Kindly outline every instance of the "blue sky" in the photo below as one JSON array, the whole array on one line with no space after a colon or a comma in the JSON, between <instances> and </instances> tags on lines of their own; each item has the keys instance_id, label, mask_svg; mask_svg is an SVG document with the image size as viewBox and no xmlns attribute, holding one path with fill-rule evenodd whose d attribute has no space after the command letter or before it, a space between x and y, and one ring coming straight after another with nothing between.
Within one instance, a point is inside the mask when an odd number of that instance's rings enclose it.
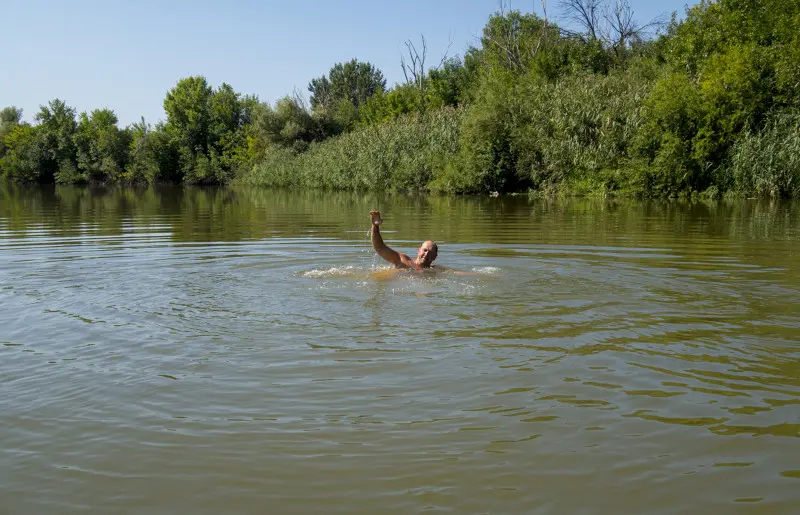
<instances>
[{"instance_id":1,"label":"blue sky","mask_svg":"<svg viewBox=\"0 0 800 515\"><path fill-rule=\"evenodd\" d=\"M79 112L105 107L115 110L123 126L144 117L151 123L164 118L162 103L167 91L183 76L205 75L213 87L227 81L239 93L253 94L271 103L296 89L305 95L309 80L327 73L333 64L355 58L372 63L383 71L389 85L403 80L400 59L406 39L418 40L424 33L429 49L428 63L436 64L452 40L448 55L460 54L476 40L490 15L498 9L498 0L288 0L280 1L230 0L226 2L201 0L62 0L0 0L3 21L0 33L0 64L5 72L0 80L0 108L11 105L24 108L24 119L31 121L39 106L58 96ZM662 14L667 21L672 10L682 15L688 0L630 0L638 21L645 22ZM512 8L542 13L540 0L510 2ZM558 21L557 0L547 1L549 17Z\"/></svg>"}]
</instances>

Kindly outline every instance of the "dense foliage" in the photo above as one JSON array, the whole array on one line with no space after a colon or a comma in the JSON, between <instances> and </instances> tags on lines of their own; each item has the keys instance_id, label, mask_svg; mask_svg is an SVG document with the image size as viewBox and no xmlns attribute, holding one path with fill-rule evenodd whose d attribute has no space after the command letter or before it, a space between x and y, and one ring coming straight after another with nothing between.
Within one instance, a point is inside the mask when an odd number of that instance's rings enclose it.
<instances>
[{"instance_id":1,"label":"dense foliage","mask_svg":"<svg viewBox=\"0 0 800 515\"><path fill-rule=\"evenodd\" d=\"M637 24L626 0L561 0L562 15L576 24L569 30L528 12L500 11L488 20L479 42L460 57L445 58L434 67L426 66L426 48L409 42L402 69L407 80L388 89L382 72L372 64L356 60L335 64L327 74L309 81L310 104L296 95L270 104L236 92L228 83L214 89L202 76L181 79L163 100L166 120L153 126L143 121L121 129L114 113L106 109L79 114L58 98L41 107L32 126L22 121L22 111L11 106L0 111L0 175L23 182L146 182L223 183L341 189L417 189L450 192L522 191L583 194L800 196L800 0L703 0L654 34Z\"/></svg>"}]
</instances>

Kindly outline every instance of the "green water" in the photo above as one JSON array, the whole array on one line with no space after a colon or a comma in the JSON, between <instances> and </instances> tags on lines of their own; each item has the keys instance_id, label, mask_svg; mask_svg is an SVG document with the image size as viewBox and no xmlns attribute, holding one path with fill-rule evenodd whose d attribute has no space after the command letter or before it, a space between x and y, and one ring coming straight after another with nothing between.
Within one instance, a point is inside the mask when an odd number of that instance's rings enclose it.
<instances>
[{"instance_id":1,"label":"green water","mask_svg":"<svg viewBox=\"0 0 800 515\"><path fill-rule=\"evenodd\" d=\"M0 513L416 513L430 510L457 513L797 513L800 499L800 204L750 201L704 204L587 200L532 200L520 197L451 198L211 189L0 188ZM410 255L424 238L439 243L438 265L473 274L385 274L367 239L370 208L383 211L385 240Z\"/></svg>"}]
</instances>

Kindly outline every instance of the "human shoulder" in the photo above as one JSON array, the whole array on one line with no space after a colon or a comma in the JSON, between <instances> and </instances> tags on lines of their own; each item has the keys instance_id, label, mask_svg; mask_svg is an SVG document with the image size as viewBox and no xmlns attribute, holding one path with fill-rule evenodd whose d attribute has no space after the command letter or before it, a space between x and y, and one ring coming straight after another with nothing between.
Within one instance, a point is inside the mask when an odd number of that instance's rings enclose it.
<instances>
[{"instance_id":1,"label":"human shoulder","mask_svg":"<svg viewBox=\"0 0 800 515\"><path fill-rule=\"evenodd\" d=\"M416 268L416 263L406 254L402 253L398 253L400 258L400 263L395 264L400 268Z\"/></svg>"}]
</instances>

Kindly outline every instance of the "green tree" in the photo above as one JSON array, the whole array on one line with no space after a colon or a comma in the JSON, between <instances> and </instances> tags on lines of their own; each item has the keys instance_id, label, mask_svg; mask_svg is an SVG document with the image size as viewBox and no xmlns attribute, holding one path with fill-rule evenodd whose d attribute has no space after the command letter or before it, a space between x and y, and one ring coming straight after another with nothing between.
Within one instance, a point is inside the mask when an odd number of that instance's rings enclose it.
<instances>
[{"instance_id":1,"label":"green tree","mask_svg":"<svg viewBox=\"0 0 800 515\"><path fill-rule=\"evenodd\" d=\"M445 60L440 68L429 70L428 79L429 83L428 94L428 101L431 108L438 108L444 106L456 106L464 102L466 94L466 90L470 87L472 78L468 70L459 58L455 57Z\"/></svg>"},{"instance_id":2,"label":"green tree","mask_svg":"<svg viewBox=\"0 0 800 515\"><path fill-rule=\"evenodd\" d=\"M420 104L420 97L417 90L413 84L399 84L386 93L380 91L373 95L361 109L359 115L361 120L364 125L378 124L386 122L405 114L421 111Z\"/></svg>"},{"instance_id":3,"label":"green tree","mask_svg":"<svg viewBox=\"0 0 800 515\"><path fill-rule=\"evenodd\" d=\"M168 92L163 105L168 117L165 128L174 138L177 143L180 157L180 174L185 181L196 183L225 183L231 179L237 167L246 155L247 143L245 127L250 120L254 100L245 100L225 82L216 90L211 88L204 77L196 76L180 80L176 86Z\"/></svg>"},{"instance_id":4,"label":"green tree","mask_svg":"<svg viewBox=\"0 0 800 515\"><path fill-rule=\"evenodd\" d=\"M11 107L6 107L0 110L0 126L5 126L10 124L14 125L18 125L21 123L22 119L23 110L14 106L9 106Z\"/></svg>"},{"instance_id":5,"label":"green tree","mask_svg":"<svg viewBox=\"0 0 800 515\"><path fill-rule=\"evenodd\" d=\"M35 119L38 123L37 129L34 133L43 152L34 154L36 158L42 160L33 167L44 172L39 174L40 178L53 177L56 182L68 183L85 181L86 177L78 171L77 162L77 151L74 141L77 124L75 118L75 109L67 106L65 102L59 99L54 99L46 106L41 106L39 113L35 114Z\"/></svg>"},{"instance_id":6,"label":"green tree","mask_svg":"<svg viewBox=\"0 0 800 515\"><path fill-rule=\"evenodd\" d=\"M312 109L316 110L323 109L332 109L338 102L345 100L357 109L379 90L385 90L386 82L382 72L370 63L354 59L348 62L335 64L330 70L327 76L312 79L308 86L308 90L311 94L310 101Z\"/></svg>"},{"instance_id":7,"label":"green tree","mask_svg":"<svg viewBox=\"0 0 800 515\"><path fill-rule=\"evenodd\" d=\"M755 134L763 129L770 115L797 104L798 80L800 67L791 56L800 57L796 27L800 19L800 4L794 0L767 0L756 2L741 0L704 1L687 10L685 21L673 20L664 39L660 44L669 70L660 77L644 103L647 122L637 140L636 152L645 158L642 175L648 179L646 188L661 194L690 190L702 191L711 186L723 189L730 181L726 179L732 147L741 133Z\"/></svg>"},{"instance_id":8,"label":"green tree","mask_svg":"<svg viewBox=\"0 0 800 515\"><path fill-rule=\"evenodd\" d=\"M520 75L528 72L540 61L538 66L548 69L553 67L552 62L542 67L544 58L551 52L553 46L561 40L560 30L557 26L542 19L533 13L523 14L519 11L513 10L506 13L501 10L490 18L483 30L481 41L481 52L480 56L487 70L495 69L508 71L516 75Z\"/></svg>"},{"instance_id":9,"label":"green tree","mask_svg":"<svg viewBox=\"0 0 800 515\"><path fill-rule=\"evenodd\" d=\"M14 106L10 106L0 110L0 158L2 158L6 150L6 146L4 140L7 135L15 128L21 124L23 110Z\"/></svg>"},{"instance_id":10,"label":"green tree","mask_svg":"<svg viewBox=\"0 0 800 515\"><path fill-rule=\"evenodd\" d=\"M233 90L229 84L224 83L209 97L209 129L208 140L210 144L215 144L232 133L238 131L242 122L243 110L244 107L241 101L241 95Z\"/></svg>"},{"instance_id":11,"label":"green tree","mask_svg":"<svg viewBox=\"0 0 800 515\"><path fill-rule=\"evenodd\" d=\"M123 176L127 162L131 136L129 132L119 129L117 116L110 109L98 109L93 111L88 115L84 111L80 116L74 139L77 150L77 165L81 175L92 181L120 180Z\"/></svg>"},{"instance_id":12,"label":"green tree","mask_svg":"<svg viewBox=\"0 0 800 515\"><path fill-rule=\"evenodd\" d=\"M219 182L228 182L235 174L239 166L245 161L247 144L245 127L251 122L253 107L257 102L257 97L243 97L238 93L227 83L223 83L220 87L215 90L209 101L210 119L209 136L209 155L217 155Z\"/></svg>"},{"instance_id":13,"label":"green tree","mask_svg":"<svg viewBox=\"0 0 800 515\"><path fill-rule=\"evenodd\" d=\"M299 152L304 151L312 141L322 139L319 123L304 107L298 99L290 97L285 97L277 101L274 109L264 103L256 112L252 124L251 137L256 137L265 143L292 149Z\"/></svg>"},{"instance_id":14,"label":"green tree","mask_svg":"<svg viewBox=\"0 0 800 515\"><path fill-rule=\"evenodd\" d=\"M665 50L667 59L679 68L694 76L701 72L703 65L709 56L724 52L731 46L750 44L765 47L772 47L780 52L797 39L797 24L800 20L800 3L795 0L762 0L758 1L746 0L702 0L696 5L687 9L685 19L681 21L674 17L668 28L668 35Z\"/></svg>"},{"instance_id":15,"label":"green tree","mask_svg":"<svg viewBox=\"0 0 800 515\"><path fill-rule=\"evenodd\" d=\"M5 150L0 160L0 171L4 178L25 182L53 183L54 178L54 167L47 149L43 148L41 139L38 135L38 128L25 124L21 124L13 127L4 137Z\"/></svg>"},{"instance_id":16,"label":"green tree","mask_svg":"<svg viewBox=\"0 0 800 515\"><path fill-rule=\"evenodd\" d=\"M153 128L142 118L140 122L134 123L128 130L131 136L128 165L126 171L126 178L133 182L142 182L152 183L161 181L176 182L182 180L179 159L179 149L176 141L166 129L163 123L159 123Z\"/></svg>"},{"instance_id":17,"label":"green tree","mask_svg":"<svg viewBox=\"0 0 800 515\"><path fill-rule=\"evenodd\" d=\"M186 153L189 160L198 154L207 154L208 150L209 131L211 122L210 100L213 94L213 89L209 86L204 76L193 76L180 80L167 94L163 104L167 117L166 128L174 132L181 146L181 150Z\"/></svg>"}]
</instances>

